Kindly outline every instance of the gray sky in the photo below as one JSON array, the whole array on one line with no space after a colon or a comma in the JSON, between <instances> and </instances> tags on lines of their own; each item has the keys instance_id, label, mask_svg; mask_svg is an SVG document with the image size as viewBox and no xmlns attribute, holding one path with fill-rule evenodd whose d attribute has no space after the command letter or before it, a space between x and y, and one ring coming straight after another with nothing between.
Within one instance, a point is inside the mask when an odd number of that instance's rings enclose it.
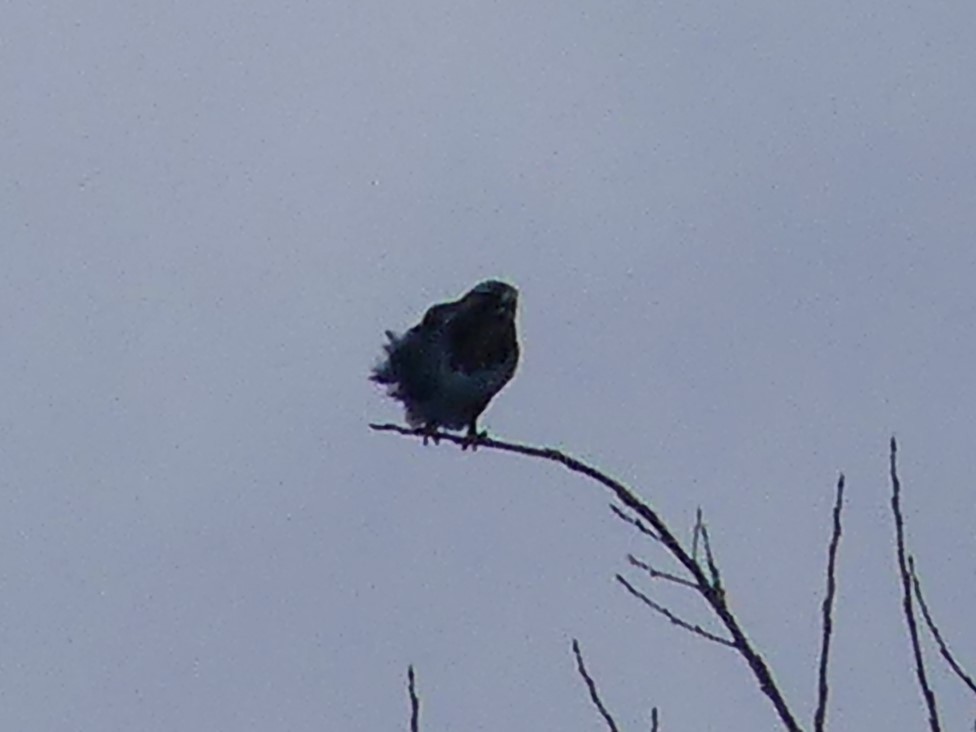
<instances>
[{"instance_id":1,"label":"gray sky","mask_svg":"<svg viewBox=\"0 0 976 732\"><path fill-rule=\"evenodd\" d=\"M886 475L887 436L899 435L909 537L934 610L960 656L976 667L971 612L976 575L975 455L976 99L972 92L976 11L971 3L423 2L398 6L332 2L259 5L218 2L9 4L0 13L0 339L0 446L5 464L0 495L0 728L28 730L372 730L406 728L405 666L417 665L426 730L602 729L573 667L569 638L578 636L607 702L627 729L647 729L651 705L660 706L665 730L776 729L777 719L738 657L653 618L612 582L629 550L668 564L611 516L600 488L550 466L486 451L471 455L367 431L367 421L400 419L399 408L365 380L387 328L406 329L436 300L454 297L489 275L520 286L523 364L485 418L497 437L560 446L630 482L685 535L698 505L706 510L733 604L804 721L813 713L819 606L833 488L839 469L849 476L829 720L839 729L919 729L925 724L899 608ZM975 704L933 658L932 671L949 726L971 725ZM697 602L664 585L652 594L699 623L709 619Z\"/></svg>"}]
</instances>

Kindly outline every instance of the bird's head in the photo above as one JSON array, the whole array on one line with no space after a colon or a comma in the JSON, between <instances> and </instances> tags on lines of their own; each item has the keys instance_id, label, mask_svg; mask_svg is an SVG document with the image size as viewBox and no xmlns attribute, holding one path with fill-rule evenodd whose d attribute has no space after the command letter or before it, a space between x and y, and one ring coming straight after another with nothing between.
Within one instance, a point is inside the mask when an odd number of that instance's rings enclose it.
<instances>
[{"instance_id":1,"label":"bird's head","mask_svg":"<svg viewBox=\"0 0 976 732\"><path fill-rule=\"evenodd\" d=\"M513 318L517 309L518 293L516 288L506 283L495 280L489 280L476 285L463 299L478 309L500 316Z\"/></svg>"}]
</instances>

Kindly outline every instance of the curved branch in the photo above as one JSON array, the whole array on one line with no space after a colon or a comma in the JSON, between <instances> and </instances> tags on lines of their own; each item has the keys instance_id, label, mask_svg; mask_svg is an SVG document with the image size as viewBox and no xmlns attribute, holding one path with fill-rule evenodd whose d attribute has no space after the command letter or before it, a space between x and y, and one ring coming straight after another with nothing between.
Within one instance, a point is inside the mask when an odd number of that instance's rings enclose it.
<instances>
[{"instance_id":1,"label":"curved branch","mask_svg":"<svg viewBox=\"0 0 976 732\"><path fill-rule=\"evenodd\" d=\"M724 592L714 586L698 564L682 546L670 529L653 509L641 500L625 485L593 467L553 448L543 448L497 440L486 437L478 437L476 446L548 460L562 465L569 470L587 476L610 490L620 502L639 516L658 536L661 542L672 555L690 574L702 596L728 631L735 647L748 665L763 692L773 705L785 728L791 732L800 732L800 727L775 681L765 661L748 639L743 629L729 607ZM433 436L427 431L410 429L394 424L369 424L373 430L397 433L420 438ZM471 440L448 433L438 432L435 437L462 446L471 445Z\"/></svg>"},{"instance_id":2,"label":"curved branch","mask_svg":"<svg viewBox=\"0 0 976 732\"><path fill-rule=\"evenodd\" d=\"M913 557L909 555L908 560L910 572L913 584L914 593L921 609L923 617L938 646L943 657L962 682L974 693L976 693L976 682L961 666L952 654L939 629L934 622L922 593L921 586L915 569Z\"/></svg>"}]
</instances>

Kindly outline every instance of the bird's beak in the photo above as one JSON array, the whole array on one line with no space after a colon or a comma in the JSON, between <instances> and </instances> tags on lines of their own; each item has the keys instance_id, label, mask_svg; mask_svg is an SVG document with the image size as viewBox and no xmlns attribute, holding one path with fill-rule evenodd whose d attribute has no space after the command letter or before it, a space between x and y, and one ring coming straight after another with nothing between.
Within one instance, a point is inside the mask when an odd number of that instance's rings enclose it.
<instances>
[{"instance_id":1,"label":"bird's beak","mask_svg":"<svg viewBox=\"0 0 976 732\"><path fill-rule=\"evenodd\" d=\"M512 313L515 311L517 303L517 292L513 290L504 293L501 298L498 309L500 313Z\"/></svg>"}]
</instances>

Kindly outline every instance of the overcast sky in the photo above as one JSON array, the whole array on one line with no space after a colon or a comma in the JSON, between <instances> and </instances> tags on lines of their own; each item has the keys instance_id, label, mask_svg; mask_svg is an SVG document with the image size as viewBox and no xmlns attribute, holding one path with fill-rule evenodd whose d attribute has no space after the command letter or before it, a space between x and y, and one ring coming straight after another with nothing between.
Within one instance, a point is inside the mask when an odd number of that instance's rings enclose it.
<instances>
[{"instance_id":1,"label":"overcast sky","mask_svg":"<svg viewBox=\"0 0 976 732\"><path fill-rule=\"evenodd\" d=\"M664 730L777 730L778 720L739 657L653 617L613 582L618 571L694 622L711 623L699 601L628 570L626 552L669 563L612 515L603 489L550 465L484 450L471 454L368 431L366 422L401 420L401 410L366 379L387 330L409 328L432 302L457 297L482 278L501 277L520 287L522 362L514 380L484 415L496 437L562 447L630 483L686 538L698 506L706 510L731 602L805 724L811 719L829 512L838 471L848 476L829 719L834 730L923 729L925 721L899 605L886 472L888 436L899 436L909 538L934 612L963 662L976 668L976 493L976 244L976 9L971 2L513 2L121 3L8 3L0 12L0 481L0 728L14 730L405 730L405 667L416 664L426 730L602 730L573 666L569 639L578 637L608 704L626 730L648 729L651 706L660 706ZM948 729L969 729L976 705L927 647Z\"/></svg>"}]
</instances>

